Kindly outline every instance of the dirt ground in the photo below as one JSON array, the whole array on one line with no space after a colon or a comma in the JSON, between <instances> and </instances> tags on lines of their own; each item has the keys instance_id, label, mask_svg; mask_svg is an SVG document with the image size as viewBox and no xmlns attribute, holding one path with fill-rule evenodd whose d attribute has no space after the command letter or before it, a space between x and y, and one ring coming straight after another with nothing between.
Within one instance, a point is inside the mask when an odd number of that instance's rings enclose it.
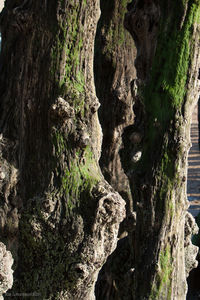
<instances>
[{"instance_id":1,"label":"dirt ground","mask_svg":"<svg viewBox=\"0 0 200 300\"><path fill-rule=\"evenodd\" d=\"M200 211L200 153L198 143L198 127L197 110L197 106L193 114L193 119L191 129L191 138L192 146L189 152L188 163L188 175L187 188L188 200L190 201L190 205L189 210L192 214L194 216L196 216Z\"/></svg>"}]
</instances>

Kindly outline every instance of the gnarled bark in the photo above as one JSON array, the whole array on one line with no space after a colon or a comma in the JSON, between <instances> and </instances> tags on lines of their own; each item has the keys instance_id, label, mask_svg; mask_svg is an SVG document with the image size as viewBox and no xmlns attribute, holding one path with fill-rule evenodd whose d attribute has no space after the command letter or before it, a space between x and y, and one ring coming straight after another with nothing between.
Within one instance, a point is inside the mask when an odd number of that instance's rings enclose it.
<instances>
[{"instance_id":1,"label":"gnarled bark","mask_svg":"<svg viewBox=\"0 0 200 300\"><path fill-rule=\"evenodd\" d=\"M15 259L14 285L11 293L12 299L20 293L37 294L42 299L94 299L94 286L99 270L116 247L119 225L125 214L125 204L119 193L126 199L127 217L121 227L119 247L109 259L98 285L102 288L102 281L106 280L102 294L97 286L97 298L108 299L184 299L186 292L186 274L195 262L185 265L186 251L196 251L189 242L188 233L191 234L190 224L192 219L186 215L187 204L186 195L186 170L191 112L199 93L198 73L199 69L199 15L200 5L196 0L176 1L171 0L101 1L102 16L99 22L95 45L95 77L97 94L101 103L100 117L103 134L103 145L100 163L105 179L102 174L98 162L101 152L102 134L97 115L99 104L95 92L93 70L94 41L99 13L99 0L23 1L7 0L0 18L2 37L2 49L0 57L0 212L1 217L0 228L1 239L12 253ZM119 260L121 252L126 254Z\"/></svg>"},{"instance_id":2,"label":"gnarled bark","mask_svg":"<svg viewBox=\"0 0 200 300\"><path fill-rule=\"evenodd\" d=\"M7 1L1 16L2 48L0 60L1 71L0 76L0 114L1 150L0 154L1 178L1 237L13 253L15 261L14 286L11 292L13 299L19 295L37 293L41 299L94 299L94 285L99 270L116 245L119 223L124 219L124 201L103 178L98 163L101 147L101 130L97 115L98 105L93 81L93 58L94 40L99 12L99 1L25 1L21 4L13 0Z\"/></svg>"},{"instance_id":3,"label":"gnarled bark","mask_svg":"<svg viewBox=\"0 0 200 300\"><path fill-rule=\"evenodd\" d=\"M2 243L0 243L0 284L0 299L2 300L3 298L3 293L4 295L7 291L7 290L11 289L13 282L13 269L12 271L13 260L12 256L10 252L6 250L6 246Z\"/></svg>"},{"instance_id":4,"label":"gnarled bark","mask_svg":"<svg viewBox=\"0 0 200 300\"><path fill-rule=\"evenodd\" d=\"M127 6L128 11L125 16L124 25L131 34L137 48L137 55L135 62L137 77L134 81L132 94L134 106L135 120L124 126L120 156L122 168L128 178L132 193L133 204L129 206L136 210L137 219L135 232L129 234L129 253L128 259L130 263L129 270L134 270L129 277L132 295L127 296L117 279L116 272L107 272L112 278L115 285L114 289L119 298L130 299L184 299L187 291L185 261L188 251L184 239L188 240L184 233L186 211L188 206L186 195L187 165L187 155L190 144L189 135L191 114L198 98L199 90L198 72L199 68L199 4L195 1L176 2L172 1L146 1L139 0L130 2ZM108 29L101 32L101 39L108 44L108 32L112 30L113 19L108 25L105 20L102 26ZM101 97L105 107L112 101L100 89ZM102 126L104 135L111 135L117 129ZM109 56L110 65L115 66L114 62L117 58L117 54L112 52L113 56ZM122 272L125 280L125 275L128 269L119 264L118 273ZM104 83L108 91L113 91L113 81ZM105 142L103 152L107 153L111 147ZM104 123L109 120L106 112L102 111ZM101 60L111 51L105 46L105 53ZM131 84L131 80L127 78L127 90ZM107 262L113 266L114 257ZM113 162L119 153L111 158ZM114 172L110 169L110 179ZM116 299L110 293L110 299ZM128 61L130 66L135 61ZM112 2L117 6L118 0ZM196 254L197 249L191 246ZM123 120L123 110L120 116ZM118 146L111 145L117 150ZM196 263L191 261L191 265Z\"/></svg>"}]
</instances>

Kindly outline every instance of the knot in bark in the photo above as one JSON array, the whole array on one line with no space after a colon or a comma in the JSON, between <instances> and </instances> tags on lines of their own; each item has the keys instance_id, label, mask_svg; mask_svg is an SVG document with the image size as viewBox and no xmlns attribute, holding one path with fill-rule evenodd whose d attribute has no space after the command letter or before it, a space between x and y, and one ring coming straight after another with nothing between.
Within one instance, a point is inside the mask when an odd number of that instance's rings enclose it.
<instances>
[{"instance_id":1,"label":"knot in bark","mask_svg":"<svg viewBox=\"0 0 200 300\"><path fill-rule=\"evenodd\" d=\"M13 260L12 256L10 252L6 250L6 246L2 243L0 241L0 297L9 289L12 287L13 283L13 272L12 268Z\"/></svg>"},{"instance_id":2,"label":"knot in bark","mask_svg":"<svg viewBox=\"0 0 200 300\"><path fill-rule=\"evenodd\" d=\"M191 240L192 236L193 235L198 233L198 227L193 216L188 212L187 211L185 218L185 244L184 242L185 250L185 264L186 276L188 276L190 271L198 266L198 262L196 259L196 257L198 253L199 248L198 247L193 245Z\"/></svg>"},{"instance_id":3,"label":"knot in bark","mask_svg":"<svg viewBox=\"0 0 200 300\"><path fill-rule=\"evenodd\" d=\"M89 272L86 265L85 265L81 263L74 263L72 264L71 264L68 271L68 275L70 279L70 281L79 281L83 280L83 279L88 277L89 273Z\"/></svg>"},{"instance_id":4,"label":"knot in bark","mask_svg":"<svg viewBox=\"0 0 200 300\"><path fill-rule=\"evenodd\" d=\"M85 148L86 146L90 145L90 137L87 131L85 130L81 130L80 135L78 142L78 146L81 148Z\"/></svg>"},{"instance_id":5,"label":"knot in bark","mask_svg":"<svg viewBox=\"0 0 200 300\"><path fill-rule=\"evenodd\" d=\"M69 103L62 98L60 97L58 97L53 105L52 105L50 110L51 118L58 121L59 123L63 123L64 122L68 119L73 118L75 114L74 111L74 110L69 104Z\"/></svg>"},{"instance_id":6,"label":"knot in bark","mask_svg":"<svg viewBox=\"0 0 200 300\"><path fill-rule=\"evenodd\" d=\"M91 101L90 108L92 113L93 113L97 112L100 106L100 104L97 98L95 97L93 97Z\"/></svg>"}]
</instances>

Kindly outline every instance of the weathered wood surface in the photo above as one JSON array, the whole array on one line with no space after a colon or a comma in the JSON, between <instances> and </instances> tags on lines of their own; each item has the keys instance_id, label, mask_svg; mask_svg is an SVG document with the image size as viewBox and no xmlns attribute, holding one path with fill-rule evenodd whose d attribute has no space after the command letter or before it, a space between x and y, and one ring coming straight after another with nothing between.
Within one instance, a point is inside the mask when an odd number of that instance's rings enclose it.
<instances>
[{"instance_id":1,"label":"weathered wood surface","mask_svg":"<svg viewBox=\"0 0 200 300\"><path fill-rule=\"evenodd\" d=\"M113 285L115 293L113 297L142 300L147 299L169 299L184 300L186 292L186 275L195 263L195 258L188 263L188 253L197 251L191 246L190 239L194 225L193 219L187 214L186 179L187 155L189 147L189 133L191 113L198 96L199 52L199 30L198 26L200 5L196 0L176 1L172 0L104 1L90 0L28 1L7 0L0 17L2 37L2 49L0 59L0 166L1 170L0 191L0 238L14 254L15 266L13 293L20 291L38 292L44 299L94 299L94 286L98 273L109 255L116 247L119 225L125 216L125 200L127 215L120 229L120 243L110 260L117 267L111 275L120 274L114 285L113 276L107 286ZM123 249L126 259L120 260L119 249ZM101 127L97 115L99 104L96 93L102 106L99 112ZM97 27L101 5L101 17ZM125 268L120 270L122 261ZM95 67L93 67L95 47ZM119 264L115 264L115 254Z\"/></svg>"}]
</instances>

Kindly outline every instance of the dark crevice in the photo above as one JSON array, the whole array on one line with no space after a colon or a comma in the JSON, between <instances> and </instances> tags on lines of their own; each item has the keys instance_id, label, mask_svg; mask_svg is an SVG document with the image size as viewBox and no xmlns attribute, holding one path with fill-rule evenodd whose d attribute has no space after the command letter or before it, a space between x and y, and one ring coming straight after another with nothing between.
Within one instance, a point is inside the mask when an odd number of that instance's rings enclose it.
<instances>
[{"instance_id":1,"label":"dark crevice","mask_svg":"<svg viewBox=\"0 0 200 300\"><path fill-rule=\"evenodd\" d=\"M112 32L112 22L120 21L115 19L116 15L124 6L116 1L100 1L101 9L101 16L98 24L95 42L94 68L95 82L97 96L101 104L99 111L99 118L103 133L102 154L100 160L100 166L105 179L109 182L112 187L117 190L126 202L127 217L120 225L119 235L120 239L116 249L109 257L101 270L97 281L95 293L97 300L109 300L132 299L132 293L129 282L131 280L133 264L132 248L131 244L134 238L135 216L132 212L131 205L132 198L128 180L124 173L124 169L121 161L120 149L124 148L122 138L123 128L126 128L128 121L132 119L131 123L133 123L133 102L131 93L133 78L133 72L135 78L135 70L133 60L131 54L135 49L131 36L129 35L127 40L126 33L124 27L124 22L123 17L120 24L115 24L116 27L119 26L118 30ZM131 9L133 3L130 3L128 9ZM114 136L117 131L117 142ZM119 33L121 40L119 46ZM109 41L111 40L115 37L116 41ZM121 60L125 62L122 65ZM129 237L127 235L130 230ZM115 173L117 167L117 174Z\"/></svg>"},{"instance_id":2,"label":"dark crevice","mask_svg":"<svg viewBox=\"0 0 200 300\"><path fill-rule=\"evenodd\" d=\"M200 298L200 288L199 284L200 280L200 256L199 254L197 258L199 263L199 264L197 268L193 269L190 273L188 279L187 277L188 291L187 295L186 300L199 300Z\"/></svg>"}]
</instances>

